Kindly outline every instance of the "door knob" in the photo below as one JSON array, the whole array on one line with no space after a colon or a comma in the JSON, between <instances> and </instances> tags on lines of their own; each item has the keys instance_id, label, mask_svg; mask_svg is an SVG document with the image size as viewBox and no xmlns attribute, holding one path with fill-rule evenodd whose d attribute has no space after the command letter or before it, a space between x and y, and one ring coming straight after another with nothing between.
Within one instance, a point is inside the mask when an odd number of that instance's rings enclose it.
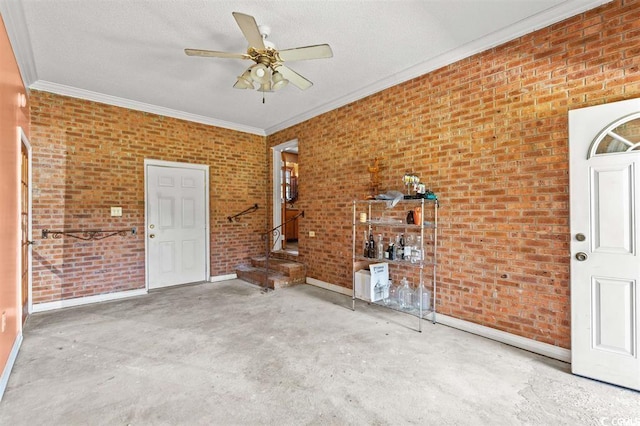
<instances>
[{"instance_id":1,"label":"door knob","mask_svg":"<svg viewBox=\"0 0 640 426\"><path fill-rule=\"evenodd\" d=\"M580 233L577 233L575 237L577 241L581 241L579 242L585 241L586 238L584 234Z\"/></svg>"},{"instance_id":2,"label":"door knob","mask_svg":"<svg viewBox=\"0 0 640 426\"><path fill-rule=\"evenodd\" d=\"M151 234L150 233L149 238L155 238L155 234Z\"/></svg>"},{"instance_id":3,"label":"door knob","mask_svg":"<svg viewBox=\"0 0 640 426\"><path fill-rule=\"evenodd\" d=\"M578 252L575 256L578 261L585 261L588 257L586 253L582 252Z\"/></svg>"}]
</instances>

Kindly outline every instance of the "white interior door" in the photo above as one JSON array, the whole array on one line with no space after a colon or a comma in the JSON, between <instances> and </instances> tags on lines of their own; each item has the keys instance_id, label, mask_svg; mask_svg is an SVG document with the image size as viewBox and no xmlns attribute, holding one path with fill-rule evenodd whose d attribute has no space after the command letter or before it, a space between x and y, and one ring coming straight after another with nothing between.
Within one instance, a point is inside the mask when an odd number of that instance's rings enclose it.
<instances>
[{"instance_id":1,"label":"white interior door","mask_svg":"<svg viewBox=\"0 0 640 426\"><path fill-rule=\"evenodd\" d=\"M192 166L175 163L171 165L156 165L146 163L146 196L147 206L146 231L148 288L152 289L181 284L205 281L208 277L208 175L206 166Z\"/></svg>"},{"instance_id":2,"label":"white interior door","mask_svg":"<svg viewBox=\"0 0 640 426\"><path fill-rule=\"evenodd\" d=\"M571 241L572 372L576 374L634 389L640 390L640 360L638 354L640 331L639 303L640 261L638 254L638 215L640 208L640 98L577 110L569 112L570 163Z\"/></svg>"}]
</instances>

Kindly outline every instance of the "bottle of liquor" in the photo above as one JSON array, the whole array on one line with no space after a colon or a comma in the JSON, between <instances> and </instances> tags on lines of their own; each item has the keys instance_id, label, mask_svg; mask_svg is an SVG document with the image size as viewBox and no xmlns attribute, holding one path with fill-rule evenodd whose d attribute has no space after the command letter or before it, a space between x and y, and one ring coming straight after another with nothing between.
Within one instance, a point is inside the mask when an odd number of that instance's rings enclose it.
<instances>
[{"instance_id":1,"label":"bottle of liquor","mask_svg":"<svg viewBox=\"0 0 640 426\"><path fill-rule=\"evenodd\" d=\"M369 258L376 258L376 244L372 233L370 230L369 237L369 242L368 240L369 248Z\"/></svg>"},{"instance_id":2,"label":"bottle of liquor","mask_svg":"<svg viewBox=\"0 0 640 426\"><path fill-rule=\"evenodd\" d=\"M377 257L380 261L381 260L384 258L384 246L381 233L378 236L377 250L376 251Z\"/></svg>"},{"instance_id":3,"label":"bottle of liquor","mask_svg":"<svg viewBox=\"0 0 640 426\"><path fill-rule=\"evenodd\" d=\"M389 260L394 260L395 258L395 247L393 242L390 238L390 240L388 248L388 256Z\"/></svg>"},{"instance_id":4,"label":"bottle of liquor","mask_svg":"<svg viewBox=\"0 0 640 426\"><path fill-rule=\"evenodd\" d=\"M395 250L396 248L395 259L399 261L404 259L404 245L400 245L400 235L396 235Z\"/></svg>"},{"instance_id":5,"label":"bottle of liquor","mask_svg":"<svg viewBox=\"0 0 640 426\"><path fill-rule=\"evenodd\" d=\"M364 231L363 250L363 256L365 257L369 257L369 243L366 230Z\"/></svg>"},{"instance_id":6,"label":"bottle of liquor","mask_svg":"<svg viewBox=\"0 0 640 426\"><path fill-rule=\"evenodd\" d=\"M400 249L400 257L398 257L402 260L405 260L406 255L405 252L405 241L403 233L402 235L401 233L399 241Z\"/></svg>"}]
</instances>

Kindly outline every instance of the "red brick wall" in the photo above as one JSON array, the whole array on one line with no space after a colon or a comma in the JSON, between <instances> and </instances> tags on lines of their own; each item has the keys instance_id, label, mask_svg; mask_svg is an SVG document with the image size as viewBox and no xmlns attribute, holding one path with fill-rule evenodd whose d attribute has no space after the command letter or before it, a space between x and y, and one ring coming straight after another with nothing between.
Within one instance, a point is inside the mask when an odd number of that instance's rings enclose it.
<instances>
[{"instance_id":1,"label":"red brick wall","mask_svg":"<svg viewBox=\"0 0 640 426\"><path fill-rule=\"evenodd\" d=\"M144 158L210 165L211 276L233 273L235 265L248 262L249 257L263 252L262 244L257 233L266 229L265 209L243 217L240 223L228 223L227 217L257 203L264 208L266 194L263 184L266 179L265 138L258 136L42 92L33 91L31 104L34 181L33 226L35 243L33 251L33 303L40 303L145 287L144 268ZM137 227L139 235L84 242L70 238L56 239L41 239L41 231L45 228L52 230L67 229L126 228ZM122 206L123 217L110 217L110 206Z\"/></svg>"},{"instance_id":2,"label":"red brick wall","mask_svg":"<svg viewBox=\"0 0 640 426\"><path fill-rule=\"evenodd\" d=\"M439 312L565 348L570 347L568 157L567 110L640 96L640 1L617 1L476 55L267 137L269 147L297 138L299 142L300 190L299 207L307 212L300 222L300 255L307 265L309 277L346 287L351 287L351 200L365 195L369 176L366 169L375 157L382 157L382 189L402 190L401 177L408 170L416 173L441 197L440 219ZM315 238L308 238L308 231L315 231Z\"/></svg>"}]
</instances>

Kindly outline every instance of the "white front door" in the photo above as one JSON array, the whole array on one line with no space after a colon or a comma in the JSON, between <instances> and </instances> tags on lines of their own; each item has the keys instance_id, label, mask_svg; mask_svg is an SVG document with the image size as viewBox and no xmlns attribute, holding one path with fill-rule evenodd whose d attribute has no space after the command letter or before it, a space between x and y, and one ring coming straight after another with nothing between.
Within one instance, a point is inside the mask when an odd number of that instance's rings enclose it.
<instances>
[{"instance_id":1,"label":"white front door","mask_svg":"<svg viewBox=\"0 0 640 426\"><path fill-rule=\"evenodd\" d=\"M148 288L152 289L180 284L205 281L208 277L208 169L204 166L192 166L187 164L154 162L146 161L146 216L147 270Z\"/></svg>"},{"instance_id":2,"label":"white front door","mask_svg":"<svg viewBox=\"0 0 640 426\"><path fill-rule=\"evenodd\" d=\"M640 360L639 356L640 322L639 308L640 258L638 251L638 215L640 211L640 117L640 99L636 99L569 111L571 239L572 372L576 374L634 389L640 390Z\"/></svg>"}]
</instances>

